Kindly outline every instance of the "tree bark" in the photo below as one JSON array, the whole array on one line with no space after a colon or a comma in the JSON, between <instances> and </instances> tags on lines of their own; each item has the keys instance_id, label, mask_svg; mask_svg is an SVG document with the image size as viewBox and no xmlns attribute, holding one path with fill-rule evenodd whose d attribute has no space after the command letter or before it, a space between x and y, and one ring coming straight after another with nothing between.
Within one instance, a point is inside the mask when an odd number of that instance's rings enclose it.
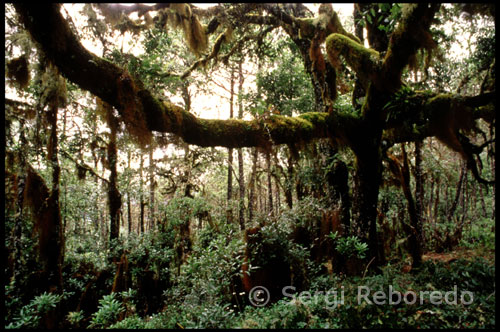
<instances>
[{"instance_id":1,"label":"tree bark","mask_svg":"<svg viewBox=\"0 0 500 332\"><path fill-rule=\"evenodd\" d=\"M249 212L249 222L253 221L256 207L256 187L257 165L258 159L257 161L258 155L257 148L252 148L252 169L250 181L249 186L250 187L249 194L248 208Z\"/></svg>"},{"instance_id":2,"label":"tree bark","mask_svg":"<svg viewBox=\"0 0 500 332\"><path fill-rule=\"evenodd\" d=\"M466 164L462 163L461 171L459 179L457 186L454 200L448 212L447 217L448 220L452 220L452 218L455 212L459 202L461 196L463 183L466 173Z\"/></svg>"},{"instance_id":3,"label":"tree bark","mask_svg":"<svg viewBox=\"0 0 500 332\"><path fill-rule=\"evenodd\" d=\"M140 212L140 218L139 223L140 229L140 233L143 234L145 230L144 227L144 208L146 204L144 200L143 189L143 166L144 162L142 154L140 156L139 177L139 192Z\"/></svg>"},{"instance_id":4,"label":"tree bark","mask_svg":"<svg viewBox=\"0 0 500 332\"><path fill-rule=\"evenodd\" d=\"M117 149L117 137L118 121L114 116L111 110L109 108L106 113L107 115L107 122L111 132L107 150L108 167L110 171L110 175L108 185L108 201L110 217L110 228L109 239L112 241L119 238L120 225L121 195L117 186L117 160L118 156ZM111 107L108 104L106 107Z\"/></svg>"},{"instance_id":5,"label":"tree bark","mask_svg":"<svg viewBox=\"0 0 500 332\"><path fill-rule=\"evenodd\" d=\"M245 212L244 214L245 206L244 202L245 196L245 187L243 155L242 147L238 149L238 154L239 190L239 218L240 230L243 231L245 230ZM244 77L242 68L243 58L239 59L238 68L239 79L238 92L238 119L243 119L243 99L242 101L243 89Z\"/></svg>"},{"instance_id":6,"label":"tree bark","mask_svg":"<svg viewBox=\"0 0 500 332\"><path fill-rule=\"evenodd\" d=\"M52 186L48 204L53 214L53 219L50 231L48 247L47 248L47 258L46 265L48 276L48 281L49 289L56 287L56 292L62 292L62 265L64 261L65 241L64 236L64 232L60 210L60 173L61 171L58 158L58 145L57 126L58 106L53 105L49 107L48 120L51 127L49 140L52 151L49 155L52 168Z\"/></svg>"},{"instance_id":7,"label":"tree bark","mask_svg":"<svg viewBox=\"0 0 500 332\"><path fill-rule=\"evenodd\" d=\"M127 210L128 230L128 235L131 235L132 229L132 223L131 202L131 194L130 189L131 175L131 151L130 148L127 152L127 166L129 174L129 181L127 181Z\"/></svg>"},{"instance_id":8,"label":"tree bark","mask_svg":"<svg viewBox=\"0 0 500 332\"><path fill-rule=\"evenodd\" d=\"M150 184L149 193L149 230L154 230L156 222L155 217L155 175L154 177L155 171L155 166L153 154L154 150L154 145L152 140L149 150L149 186Z\"/></svg>"},{"instance_id":9,"label":"tree bark","mask_svg":"<svg viewBox=\"0 0 500 332\"><path fill-rule=\"evenodd\" d=\"M233 223L233 213L232 209L233 189L233 149L228 147L228 164L227 187L227 219L229 223ZM234 116L234 69L235 68L231 67L230 88L230 113L229 117L231 120Z\"/></svg>"},{"instance_id":10,"label":"tree bark","mask_svg":"<svg viewBox=\"0 0 500 332\"><path fill-rule=\"evenodd\" d=\"M402 148L403 156L403 166L401 170L403 190L407 200L410 223L410 225L406 226L403 220L403 228L407 231L410 253L413 260L412 267L418 267L422 262L422 229L415 201L411 192L410 183L409 161L403 144Z\"/></svg>"},{"instance_id":11,"label":"tree bark","mask_svg":"<svg viewBox=\"0 0 500 332\"><path fill-rule=\"evenodd\" d=\"M272 184L271 163L270 153L271 152L267 151L265 152L266 162L267 179L268 197L268 207L267 211L268 215L274 215L273 205Z\"/></svg>"}]
</instances>

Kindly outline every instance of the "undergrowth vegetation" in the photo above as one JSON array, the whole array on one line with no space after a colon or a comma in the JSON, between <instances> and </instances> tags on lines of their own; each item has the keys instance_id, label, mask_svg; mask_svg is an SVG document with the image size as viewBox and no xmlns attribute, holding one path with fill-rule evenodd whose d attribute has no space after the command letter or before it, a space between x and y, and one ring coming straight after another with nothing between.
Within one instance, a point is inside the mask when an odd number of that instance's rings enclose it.
<instances>
[{"instance_id":1,"label":"undergrowth vegetation","mask_svg":"<svg viewBox=\"0 0 500 332\"><path fill-rule=\"evenodd\" d=\"M100 255L101 249L92 245L92 241L81 241L67 252L64 269L64 292L60 295L44 293L34 295L27 303L16 295L15 285L6 285L6 328L38 328L56 306L63 306L65 310L64 325L69 328L376 328L384 327L391 328L490 328L495 326L495 267L493 262L480 258L460 257L460 248L455 252L449 252L451 259L428 259L419 267L408 271L404 257L394 258L378 271L356 276L327 272L326 261L316 262L311 259L311 249L294 242L290 224L295 223L311 224L316 214L311 212L310 205L321 206L321 202L308 199L291 210L282 214L279 221L262 226L258 246L249 246L252 258L248 272L242 271L246 251L244 239L234 224L221 225L217 231L208 226L199 231L193 239L192 248L184 263L176 267L174 248L178 229L165 227L164 231L132 236L109 249L113 254L104 256ZM282 296L262 307L252 305L241 284L243 273L251 274L277 259L285 262L293 272L290 287ZM330 238L339 237L336 245L338 252L360 254L365 250L356 237L341 237L330 232ZM475 235L466 233L461 243L468 243L462 250L473 248L487 257L493 254L488 247L477 241ZM430 301L431 292L449 294L450 305L442 297L440 305ZM391 304L388 297L379 305L374 295L378 291L391 295L394 301L401 299L399 303ZM127 268L117 259L125 254L127 258ZM178 218L178 210L171 210L167 217ZM104 257L118 257L114 262ZM121 263L122 273L116 271Z\"/></svg>"}]
</instances>

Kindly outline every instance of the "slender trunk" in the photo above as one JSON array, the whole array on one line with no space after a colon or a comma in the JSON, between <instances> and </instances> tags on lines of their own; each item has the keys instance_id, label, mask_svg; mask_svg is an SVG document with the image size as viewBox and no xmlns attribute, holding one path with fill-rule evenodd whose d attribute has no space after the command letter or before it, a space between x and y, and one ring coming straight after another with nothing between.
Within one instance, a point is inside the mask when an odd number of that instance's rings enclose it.
<instances>
[{"instance_id":1,"label":"slender trunk","mask_svg":"<svg viewBox=\"0 0 500 332\"><path fill-rule=\"evenodd\" d=\"M229 147L228 152L228 164L227 187L227 205L226 209L227 219L229 223L232 223L233 221L232 200L233 196L232 190L233 192L233 149ZM230 89L230 113L229 117L231 120L234 116L234 68L231 68Z\"/></svg>"},{"instance_id":2,"label":"slender trunk","mask_svg":"<svg viewBox=\"0 0 500 332\"><path fill-rule=\"evenodd\" d=\"M144 161L142 155L140 155L139 178L139 184L140 188L139 191L140 211L140 233L143 234L144 232L144 208L146 204L144 201L143 190L143 165Z\"/></svg>"},{"instance_id":3,"label":"slender trunk","mask_svg":"<svg viewBox=\"0 0 500 332\"><path fill-rule=\"evenodd\" d=\"M17 204L15 207L16 214L13 235L13 245L12 278L16 283L19 281L20 273L18 266L21 265L22 245L22 234L24 222L23 210L25 185L26 178L25 171L24 174L19 174L17 187L16 198ZM27 143L24 130L20 130L19 139L20 146L26 146ZM26 163L24 155L20 153L19 167L23 170L26 169ZM20 128L24 128L25 122L23 118L19 119Z\"/></svg>"},{"instance_id":4,"label":"slender trunk","mask_svg":"<svg viewBox=\"0 0 500 332\"><path fill-rule=\"evenodd\" d=\"M418 267L422 261L422 246L421 226L415 202L413 198L410 186L410 175L408 158L403 144L402 146L403 158L403 166L401 170L401 180L404 193L407 201L410 223L410 225L406 225L403 220L403 226L408 236L409 250L413 260L413 267Z\"/></svg>"},{"instance_id":5,"label":"slender trunk","mask_svg":"<svg viewBox=\"0 0 500 332\"><path fill-rule=\"evenodd\" d=\"M293 183L294 169L292 153L289 147L289 154L287 160L288 163L287 168L287 174L286 178L284 194L285 194L285 200L289 208L292 209L293 207Z\"/></svg>"},{"instance_id":6,"label":"slender trunk","mask_svg":"<svg viewBox=\"0 0 500 332\"><path fill-rule=\"evenodd\" d=\"M49 200L49 205L52 204L53 218L54 218L51 233L52 233L48 250L49 254L48 262L49 284L51 286L56 285L58 292L62 292L62 266L64 259L65 243L60 210L60 188L59 184L61 171L58 158L58 147L57 126L58 106L53 106L49 113L48 119L51 126L50 139L52 150L50 161L52 165L52 183L51 194Z\"/></svg>"},{"instance_id":7,"label":"slender trunk","mask_svg":"<svg viewBox=\"0 0 500 332\"><path fill-rule=\"evenodd\" d=\"M278 178L276 178L275 181L275 202L276 202L275 207L276 212L278 215L280 207L281 203L280 187L280 183Z\"/></svg>"},{"instance_id":8,"label":"slender trunk","mask_svg":"<svg viewBox=\"0 0 500 332\"><path fill-rule=\"evenodd\" d=\"M433 177L430 178L429 198L427 203L426 212L426 217L423 219L425 219L429 222L431 219L432 221L432 205L434 197L434 191L435 181Z\"/></svg>"},{"instance_id":9,"label":"slender trunk","mask_svg":"<svg viewBox=\"0 0 500 332\"><path fill-rule=\"evenodd\" d=\"M249 200L248 204L249 216L249 222L253 221L254 215L254 210L256 206L255 198L256 178L257 174L256 173L257 170L258 154L257 148L252 148L252 170L250 183Z\"/></svg>"},{"instance_id":10,"label":"slender trunk","mask_svg":"<svg viewBox=\"0 0 500 332\"><path fill-rule=\"evenodd\" d=\"M418 224L421 226L423 222L423 216L424 186L422 170L422 141L417 141L413 144L415 144L415 184L416 182L415 191L415 206ZM422 231L420 228L420 236L422 235Z\"/></svg>"},{"instance_id":11,"label":"slender trunk","mask_svg":"<svg viewBox=\"0 0 500 332\"><path fill-rule=\"evenodd\" d=\"M244 202L245 194L244 171L243 158L243 151L240 147L238 150L238 160L239 182L239 217L240 229L243 231L245 228ZM238 92L238 118L243 120L243 102L242 98L243 90L244 77L242 68L243 58L241 58L238 64L239 81Z\"/></svg>"},{"instance_id":12,"label":"slender trunk","mask_svg":"<svg viewBox=\"0 0 500 332\"><path fill-rule=\"evenodd\" d=\"M436 224L436 220L439 214L440 193L440 181L438 177L436 184L436 192L434 204L433 221L434 226Z\"/></svg>"},{"instance_id":13,"label":"slender trunk","mask_svg":"<svg viewBox=\"0 0 500 332\"><path fill-rule=\"evenodd\" d=\"M130 235L132 231L132 220L131 205L130 192L131 172L131 150L129 149L127 153L127 166L129 173L129 181L127 181L127 209L128 229L128 234Z\"/></svg>"},{"instance_id":14,"label":"slender trunk","mask_svg":"<svg viewBox=\"0 0 500 332\"><path fill-rule=\"evenodd\" d=\"M119 238L120 223L121 195L117 187L117 160L118 156L117 151L117 137L118 121L114 116L111 109L107 109L107 119L108 125L111 131L110 138L107 149L107 156L110 173L108 188L108 199L110 218L110 231L109 236L110 241ZM110 108L112 106L105 106Z\"/></svg>"},{"instance_id":15,"label":"slender trunk","mask_svg":"<svg viewBox=\"0 0 500 332\"><path fill-rule=\"evenodd\" d=\"M328 173L326 174L327 178L329 194L332 205L340 210L340 214L341 222L345 235L348 235L350 227L350 203L348 181L348 169L346 164L340 160L334 162L333 167L329 167ZM333 158L338 151L330 150L329 160L333 159Z\"/></svg>"},{"instance_id":16,"label":"slender trunk","mask_svg":"<svg viewBox=\"0 0 500 332\"><path fill-rule=\"evenodd\" d=\"M154 146L153 141L149 148L149 182L150 186L149 191L149 230L154 230L156 221L155 220L155 179L154 175L155 171L155 165L153 155L154 150Z\"/></svg>"},{"instance_id":17,"label":"slender trunk","mask_svg":"<svg viewBox=\"0 0 500 332\"><path fill-rule=\"evenodd\" d=\"M479 200L480 200L483 213L483 217L486 218L487 216L487 210L486 206L483 192L482 187L483 186L478 186L479 190Z\"/></svg>"},{"instance_id":18,"label":"slender trunk","mask_svg":"<svg viewBox=\"0 0 500 332\"><path fill-rule=\"evenodd\" d=\"M266 158L267 178L268 196L268 207L267 212L270 216L274 214L273 210L273 206L272 185L271 163L270 153L271 152L267 151L266 152L265 154Z\"/></svg>"},{"instance_id":19,"label":"slender trunk","mask_svg":"<svg viewBox=\"0 0 500 332\"><path fill-rule=\"evenodd\" d=\"M467 169L466 168L466 163L462 162L461 172L456 191L455 198L447 215L447 220L451 220L455 212L458 205L461 194L463 183Z\"/></svg>"}]
</instances>

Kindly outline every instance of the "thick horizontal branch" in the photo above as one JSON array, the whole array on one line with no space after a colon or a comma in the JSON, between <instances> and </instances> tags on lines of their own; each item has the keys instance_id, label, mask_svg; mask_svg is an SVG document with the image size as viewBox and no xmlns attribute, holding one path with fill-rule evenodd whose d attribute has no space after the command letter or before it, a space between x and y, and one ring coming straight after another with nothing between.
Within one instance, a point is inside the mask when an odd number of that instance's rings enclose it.
<instances>
[{"instance_id":1,"label":"thick horizontal branch","mask_svg":"<svg viewBox=\"0 0 500 332\"><path fill-rule=\"evenodd\" d=\"M456 141L459 130L468 131L475 128L475 120L482 119L490 123L496 117L495 108L495 91L472 97L449 94L439 94L419 93L409 96L390 106L383 139L391 144L414 141L430 137L437 137L455 151L461 152L461 145Z\"/></svg>"},{"instance_id":2,"label":"thick horizontal branch","mask_svg":"<svg viewBox=\"0 0 500 332\"><path fill-rule=\"evenodd\" d=\"M149 134L153 131L174 133L188 143L206 147L211 146L221 146L230 148L245 147L267 147L272 144L282 144L304 142L317 138L329 137L344 145L352 147L360 141L363 134L362 123L357 117L333 111L329 113L307 113L297 117L271 116L265 119L249 121L237 120L208 120L198 118L176 105L159 101L124 69L87 51L73 34L59 11L60 6L56 4L36 6L14 3L22 21L34 40L39 43L47 58L58 67L61 73L69 80L103 100L117 109L129 132L138 136ZM495 117L494 92L474 97L463 97L450 95L420 94L410 95L394 103L388 111L389 117L386 122L384 138L391 142L396 142L404 138L435 136L444 141L454 150L461 150L461 144L457 142L456 131L471 129L474 125L474 120L478 118L491 119Z\"/></svg>"},{"instance_id":3,"label":"thick horizontal branch","mask_svg":"<svg viewBox=\"0 0 500 332\"><path fill-rule=\"evenodd\" d=\"M73 35L67 23L59 13L59 5L54 4L37 7L21 4L15 4L22 21L35 41L39 43L47 58L54 63L65 77L82 88L89 91L118 110L128 129L136 136L144 135L153 131L174 133L188 143L204 146L245 147L257 146L266 147L272 144L282 144L309 140L314 138L327 137L328 115L324 113L306 114L296 118L273 116L264 121L214 120L199 119L175 105L161 102L137 82L123 69L87 51Z\"/></svg>"}]
</instances>

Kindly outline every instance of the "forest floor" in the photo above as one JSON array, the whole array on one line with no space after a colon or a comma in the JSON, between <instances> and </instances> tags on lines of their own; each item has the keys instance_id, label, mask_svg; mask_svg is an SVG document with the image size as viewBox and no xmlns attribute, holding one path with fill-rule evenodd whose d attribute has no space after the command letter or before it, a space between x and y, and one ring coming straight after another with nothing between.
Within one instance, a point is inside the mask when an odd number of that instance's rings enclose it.
<instances>
[{"instance_id":1,"label":"forest floor","mask_svg":"<svg viewBox=\"0 0 500 332\"><path fill-rule=\"evenodd\" d=\"M483 258L487 261L493 265L495 264L495 249L477 248L471 248L459 247L454 250L449 252L441 253L432 252L428 252L422 255L422 260L425 261L430 260L437 261L445 263L449 263L459 259L473 260L479 257Z\"/></svg>"}]
</instances>

